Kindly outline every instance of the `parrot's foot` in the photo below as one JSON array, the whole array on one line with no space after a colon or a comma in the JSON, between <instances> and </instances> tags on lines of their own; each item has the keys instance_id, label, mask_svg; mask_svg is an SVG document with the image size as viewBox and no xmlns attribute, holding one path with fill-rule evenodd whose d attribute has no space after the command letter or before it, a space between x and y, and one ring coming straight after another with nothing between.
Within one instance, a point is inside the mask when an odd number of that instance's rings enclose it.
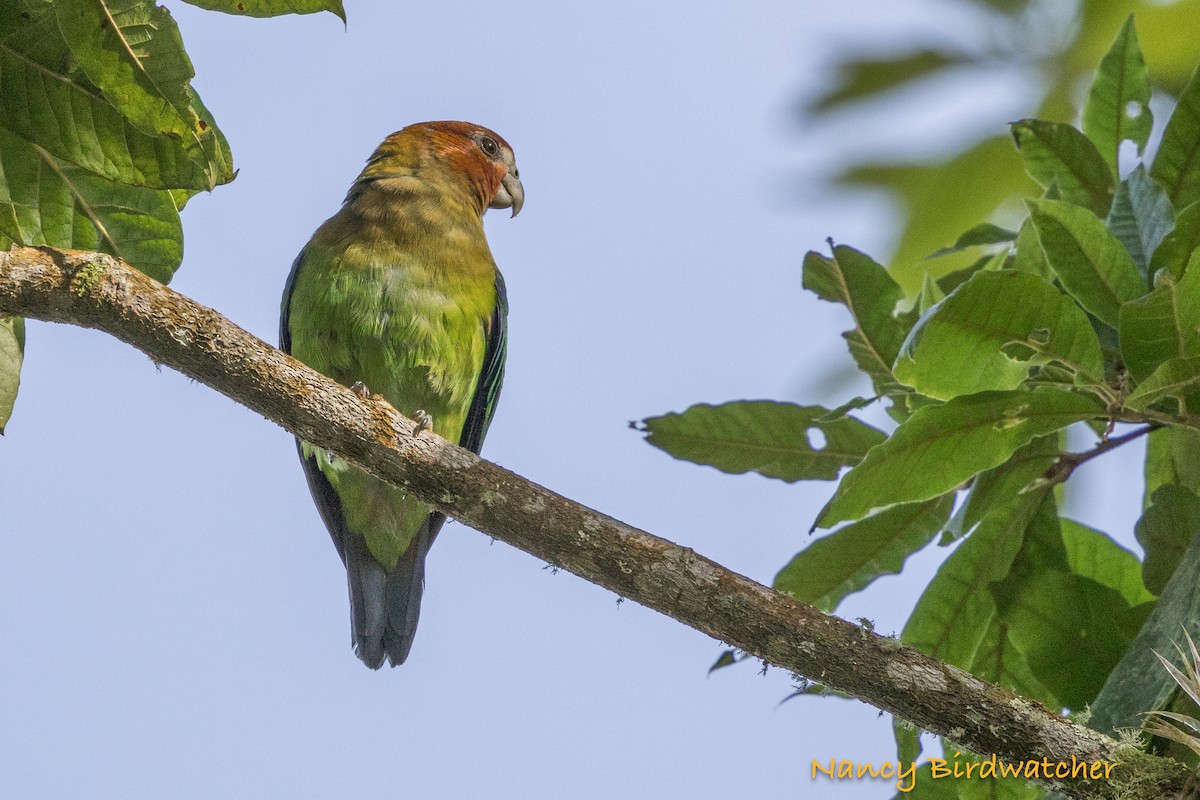
<instances>
[{"instance_id":1,"label":"parrot's foot","mask_svg":"<svg viewBox=\"0 0 1200 800\"><path fill-rule=\"evenodd\" d=\"M413 428L412 435L417 436L427 429L431 429L433 424L433 417L422 409L418 409L413 416L416 423Z\"/></svg>"},{"instance_id":2,"label":"parrot's foot","mask_svg":"<svg viewBox=\"0 0 1200 800\"><path fill-rule=\"evenodd\" d=\"M349 388L361 399L366 400L370 398L371 393L368 387L361 381L357 381Z\"/></svg>"}]
</instances>

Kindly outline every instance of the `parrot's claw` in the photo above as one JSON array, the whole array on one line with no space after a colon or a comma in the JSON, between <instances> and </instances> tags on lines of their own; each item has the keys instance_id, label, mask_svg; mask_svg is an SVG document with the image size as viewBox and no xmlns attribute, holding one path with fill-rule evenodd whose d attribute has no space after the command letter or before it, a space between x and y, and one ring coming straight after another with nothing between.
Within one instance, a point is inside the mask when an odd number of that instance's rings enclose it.
<instances>
[{"instance_id":1,"label":"parrot's claw","mask_svg":"<svg viewBox=\"0 0 1200 800\"><path fill-rule=\"evenodd\" d=\"M361 399L366 400L370 398L371 393L367 386L361 381L357 381L349 388Z\"/></svg>"},{"instance_id":2,"label":"parrot's claw","mask_svg":"<svg viewBox=\"0 0 1200 800\"><path fill-rule=\"evenodd\" d=\"M419 435L424 431L432 428L433 422L433 417L424 410L420 409L415 412L414 417L416 423L413 428L412 434L414 437Z\"/></svg>"}]
</instances>

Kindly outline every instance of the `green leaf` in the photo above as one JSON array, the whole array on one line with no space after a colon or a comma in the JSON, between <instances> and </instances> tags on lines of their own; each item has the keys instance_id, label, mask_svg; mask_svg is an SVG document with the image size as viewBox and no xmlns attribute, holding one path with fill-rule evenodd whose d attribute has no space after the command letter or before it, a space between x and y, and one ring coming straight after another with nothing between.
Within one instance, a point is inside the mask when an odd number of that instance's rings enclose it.
<instances>
[{"instance_id":1,"label":"green leaf","mask_svg":"<svg viewBox=\"0 0 1200 800\"><path fill-rule=\"evenodd\" d=\"M1101 62L1089 92L1083 115L1083 131L1095 144L1113 172L1117 173L1120 144L1127 139L1136 143L1138 156L1142 154L1151 132L1153 119L1149 104L1151 93L1151 84L1134 25L1132 14L1126 20L1111 48Z\"/></svg>"},{"instance_id":2,"label":"green leaf","mask_svg":"<svg viewBox=\"0 0 1200 800\"><path fill-rule=\"evenodd\" d=\"M1151 176L1161 184L1176 208L1181 208L1200 200L1200 73L1194 72L1191 79L1185 87L1167 124L1150 172Z\"/></svg>"},{"instance_id":3,"label":"green leaf","mask_svg":"<svg viewBox=\"0 0 1200 800\"><path fill-rule=\"evenodd\" d=\"M1184 400L1200 386L1200 357L1170 359L1164 362L1129 395L1125 402L1126 407L1137 410L1143 410L1170 395Z\"/></svg>"},{"instance_id":4,"label":"green leaf","mask_svg":"<svg viewBox=\"0 0 1200 800\"><path fill-rule=\"evenodd\" d=\"M74 59L59 29L54 4L26 5L10 2L0 3L0 127L57 157L113 181L154 188L211 189L213 182L202 153L193 158L197 151L181 138L148 133L122 115L76 67Z\"/></svg>"},{"instance_id":5,"label":"green leaf","mask_svg":"<svg viewBox=\"0 0 1200 800\"><path fill-rule=\"evenodd\" d=\"M979 271L927 314L911 329L893 369L897 379L927 396L942 399L983 391L1014 389L1029 377L1030 369L1051 362L1061 363L1076 373L1079 382L1097 382L1103 377L1103 363L1098 339L1085 313L1070 299L1046 281L1031 273L1007 271ZM1021 352L1013 357L1014 344Z\"/></svg>"},{"instance_id":6,"label":"green leaf","mask_svg":"<svg viewBox=\"0 0 1200 800\"><path fill-rule=\"evenodd\" d=\"M1124 305L1120 310L1118 330L1121 354L1129 371L1137 381L1145 381L1164 361L1200 355L1200 266L1196 266L1198 259L1193 259L1192 265L1178 282L1165 273L1160 273L1156 288L1148 294Z\"/></svg>"},{"instance_id":7,"label":"green leaf","mask_svg":"<svg viewBox=\"0 0 1200 800\"><path fill-rule=\"evenodd\" d=\"M1144 276L1149 274L1149 264L1152 256L1164 238L1173 230L1175 222L1174 211L1169 200L1159 186L1147 175L1143 166L1139 164L1118 187L1107 222L1108 228L1126 249Z\"/></svg>"},{"instance_id":8,"label":"green leaf","mask_svg":"<svg viewBox=\"0 0 1200 800\"><path fill-rule=\"evenodd\" d=\"M954 494L950 493L939 498L890 508L814 541L792 559L775 577L774 588L797 599L827 611L833 611L845 596L861 590L882 575L900 573L907 557L923 547L942 529L953 506Z\"/></svg>"},{"instance_id":9,"label":"green leaf","mask_svg":"<svg viewBox=\"0 0 1200 800\"><path fill-rule=\"evenodd\" d=\"M193 104L189 83L194 74L177 27L168 10L149 0L55 0L54 5L59 28L73 56L90 83L102 92L104 99L143 132L155 136L166 136L178 141L191 160L203 166L210 187L230 181L234 175L210 115L202 118Z\"/></svg>"},{"instance_id":10,"label":"green leaf","mask_svg":"<svg viewBox=\"0 0 1200 800\"><path fill-rule=\"evenodd\" d=\"M708 674L710 675L715 671L735 664L741 659L737 650L733 649L728 649L723 651L716 661L709 667Z\"/></svg>"},{"instance_id":11,"label":"green leaf","mask_svg":"<svg viewBox=\"0 0 1200 800\"><path fill-rule=\"evenodd\" d=\"M942 543L946 544L954 539L969 533L991 512L1018 501L1035 480L1041 479L1062 453L1065 442L1061 432L1047 436L1036 438L1015 452L1009 459L999 466L981 473L974 479L966 498L949 522Z\"/></svg>"},{"instance_id":12,"label":"green leaf","mask_svg":"<svg viewBox=\"0 0 1200 800\"><path fill-rule=\"evenodd\" d=\"M1012 242L1016 239L1017 232L986 222L977 225L960 235L953 245L942 248L930 255L931 258L958 252L974 246L982 246Z\"/></svg>"},{"instance_id":13,"label":"green leaf","mask_svg":"<svg viewBox=\"0 0 1200 800\"><path fill-rule=\"evenodd\" d=\"M1120 592L1079 575L1042 570L1023 584L1022 591L1003 613L1011 625L1010 632L1036 677L1068 708L1082 708L1094 698L1140 628L1150 609L1149 604L1131 608Z\"/></svg>"},{"instance_id":14,"label":"green leaf","mask_svg":"<svg viewBox=\"0 0 1200 800\"><path fill-rule=\"evenodd\" d=\"M930 309L947 297L933 277L927 274L924 279L920 293L917 300L917 309L922 315Z\"/></svg>"},{"instance_id":15,"label":"green leaf","mask_svg":"<svg viewBox=\"0 0 1200 800\"><path fill-rule=\"evenodd\" d=\"M254 17L269 17L287 14L307 14L330 11L345 22L346 18L342 0L183 0L188 3L204 9L239 15Z\"/></svg>"},{"instance_id":16,"label":"green leaf","mask_svg":"<svg viewBox=\"0 0 1200 800\"><path fill-rule=\"evenodd\" d=\"M903 298L903 293L884 268L863 253L846 246L834 246L832 259L812 251L805 255L803 269L803 287L824 300L844 305L851 313L856 328L843 334L848 343L851 354L859 368L871 378L876 390L880 395L893 394L902 391L891 372L891 367L905 336L905 329L894 316L895 307Z\"/></svg>"},{"instance_id":17,"label":"green leaf","mask_svg":"<svg viewBox=\"0 0 1200 800\"><path fill-rule=\"evenodd\" d=\"M25 332L24 319L17 317L0 317L0 435L2 435L11 416L18 391L24 346Z\"/></svg>"},{"instance_id":18,"label":"green leaf","mask_svg":"<svg viewBox=\"0 0 1200 800\"><path fill-rule=\"evenodd\" d=\"M974 663L981 642L996 618L998 612L989 586L1007 576L1024 541L1027 528L1037 515L1029 513L997 513L987 515L985 521L946 558L918 601L901 634L903 642L946 662L967 669Z\"/></svg>"},{"instance_id":19,"label":"green leaf","mask_svg":"<svg viewBox=\"0 0 1200 800\"><path fill-rule=\"evenodd\" d=\"M1154 490L1149 504L1135 527L1135 535L1146 554L1142 567L1142 580L1149 591L1156 594L1161 593L1179 565L1190 542L1200 527L1200 498L1192 491L1176 484L1165 484Z\"/></svg>"},{"instance_id":20,"label":"green leaf","mask_svg":"<svg viewBox=\"0 0 1200 800\"><path fill-rule=\"evenodd\" d=\"M1119 545L1109 535L1070 519L1062 518L1060 522L1062 539L1066 551L1069 569L1075 574L1118 592L1129 606L1135 607L1155 600L1155 595L1146 588L1142 579L1143 565L1134 554Z\"/></svg>"},{"instance_id":21,"label":"green leaf","mask_svg":"<svg viewBox=\"0 0 1200 800\"><path fill-rule=\"evenodd\" d=\"M898 717L893 716L893 732L897 747L897 760L902 763L914 763L921 754L921 731L910 723Z\"/></svg>"},{"instance_id":22,"label":"green leaf","mask_svg":"<svg viewBox=\"0 0 1200 800\"><path fill-rule=\"evenodd\" d=\"M1017 239L1012 268L1017 271L1029 273L1040 277L1049 282L1054 280L1054 275L1039 241L1036 228L1031 217L1026 217L1019 230Z\"/></svg>"},{"instance_id":23,"label":"green leaf","mask_svg":"<svg viewBox=\"0 0 1200 800\"><path fill-rule=\"evenodd\" d=\"M1124 656L1110 674L1102 690L1092 704L1088 727L1111 736L1117 727L1140 729L1143 719L1141 714L1146 711L1161 708L1178 688L1155 656L1155 651L1166 654L1175 652L1172 643L1183 639L1185 631L1194 638L1200 638L1200 536L1193 536L1179 565L1160 594L1157 604L1135 638L1126 647Z\"/></svg>"},{"instance_id":24,"label":"green leaf","mask_svg":"<svg viewBox=\"0 0 1200 800\"><path fill-rule=\"evenodd\" d=\"M804 406L768 401L736 401L717 406L696 404L681 414L673 413L643 420L648 442L677 458L711 466L730 473L757 472L762 475L790 482L806 479L835 480L840 469L858 462L870 448L884 440L883 433L851 417L821 421L830 410L817 406ZM824 439L814 444L813 438Z\"/></svg>"},{"instance_id":25,"label":"green leaf","mask_svg":"<svg viewBox=\"0 0 1200 800\"><path fill-rule=\"evenodd\" d=\"M1200 202L1190 204L1178 212L1173 229L1162 241L1154 252L1150 262L1149 271L1152 276L1164 269L1177 281L1183 274L1186 266L1192 255L1200 244Z\"/></svg>"},{"instance_id":26,"label":"green leaf","mask_svg":"<svg viewBox=\"0 0 1200 800\"><path fill-rule=\"evenodd\" d=\"M182 259L182 230L175 204L168 192L125 185L109 181L60 160L0 128L0 248L18 244L105 251L119 257L158 280L168 282Z\"/></svg>"},{"instance_id":27,"label":"green leaf","mask_svg":"<svg viewBox=\"0 0 1200 800\"><path fill-rule=\"evenodd\" d=\"M1031 119L1027 119L1012 123L1012 133L1029 175L1045 188L1056 186L1063 201L1090 209L1101 217L1107 213L1113 196L1114 186L1113 172L1095 145L1079 131L1068 124Z\"/></svg>"},{"instance_id":28,"label":"green leaf","mask_svg":"<svg viewBox=\"0 0 1200 800\"><path fill-rule=\"evenodd\" d=\"M1200 432L1189 428L1169 427L1150 432L1147 437L1147 451L1144 470L1145 484L1143 506L1149 507L1154 490L1168 484L1175 484L1200 494Z\"/></svg>"},{"instance_id":29,"label":"green leaf","mask_svg":"<svg viewBox=\"0 0 1200 800\"><path fill-rule=\"evenodd\" d=\"M1147 290L1146 282L1126 250L1097 217L1086 210L1061 201L1026 199L1027 204L1047 260L1066 290L1087 310L1103 322L1116 327L1121 304L1142 296Z\"/></svg>"},{"instance_id":30,"label":"green leaf","mask_svg":"<svg viewBox=\"0 0 1200 800\"><path fill-rule=\"evenodd\" d=\"M1083 420L1105 416L1105 404L1095 397L1041 386L1031 391L986 392L957 397L942 405L922 408L901 424L887 441L871 449L861 463L844 476L835 494L819 516L817 526L828 527L840 521L860 518L875 508L933 498L953 490L970 477L1004 462L1019 448L1034 439Z\"/></svg>"}]
</instances>

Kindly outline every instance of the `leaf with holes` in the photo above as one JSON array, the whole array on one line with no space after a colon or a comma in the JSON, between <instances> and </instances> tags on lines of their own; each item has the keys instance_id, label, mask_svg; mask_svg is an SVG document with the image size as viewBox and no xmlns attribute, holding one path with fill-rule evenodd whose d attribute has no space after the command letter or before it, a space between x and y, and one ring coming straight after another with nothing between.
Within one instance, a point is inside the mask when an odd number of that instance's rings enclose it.
<instances>
[{"instance_id":1,"label":"leaf with holes","mask_svg":"<svg viewBox=\"0 0 1200 800\"><path fill-rule=\"evenodd\" d=\"M1133 16L1129 15L1107 54L1102 59L1090 89L1083 114L1083 131L1096 146L1113 172L1117 173L1120 144L1127 140L1134 141L1138 155L1142 155L1152 128L1153 118L1149 105L1151 94L1151 83L1134 25Z\"/></svg>"},{"instance_id":2,"label":"leaf with holes","mask_svg":"<svg viewBox=\"0 0 1200 800\"><path fill-rule=\"evenodd\" d=\"M342 0L184 0L190 4L202 8L231 14L255 17L269 17L287 14L308 14L326 11L332 12L345 23L346 17Z\"/></svg>"},{"instance_id":3,"label":"leaf with holes","mask_svg":"<svg viewBox=\"0 0 1200 800\"><path fill-rule=\"evenodd\" d=\"M648 442L677 458L711 466L729 473L753 472L790 482L806 479L833 480L843 467L858 463L869 449L886 438L882 432L851 417L824 419L830 412L827 408L766 401L736 401L717 406L703 404L693 406L681 414L673 413L643 420Z\"/></svg>"},{"instance_id":4,"label":"leaf with holes","mask_svg":"<svg viewBox=\"0 0 1200 800\"><path fill-rule=\"evenodd\" d=\"M1096 397L1041 386L1031 391L1022 390L987 392L957 397L944 404L921 408L897 428L886 442L872 449L859 464L844 476L835 494L818 517L817 526L828 527L842 521L861 518L873 510L895 504L929 499L951 491L973 476L1002 463L1029 441L1083 420L1105 417L1105 404Z\"/></svg>"},{"instance_id":5,"label":"leaf with holes","mask_svg":"<svg viewBox=\"0 0 1200 800\"><path fill-rule=\"evenodd\" d=\"M861 590L882 575L900 573L907 557L923 547L943 528L953 506L954 492L939 498L893 507L813 541L778 573L773 584L775 589L826 611L833 611L845 596Z\"/></svg>"},{"instance_id":6,"label":"leaf with holes","mask_svg":"<svg viewBox=\"0 0 1200 800\"><path fill-rule=\"evenodd\" d=\"M908 335L894 368L897 379L927 396L943 399L984 391L1014 389L1029 377L1031 368L1056 361L1072 370L1080 383L1095 383L1103 379L1103 365L1099 341L1086 315L1072 300L1041 278L1029 273L1005 270L978 272L920 320ZM1022 351L1014 358L1014 349Z\"/></svg>"},{"instance_id":7,"label":"leaf with holes","mask_svg":"<svg viewBox=\"0 0 1200 800\"><path fill-rule=\"evenodd\" d=\"M1026 202L1047 260L1064 287L1085 309L1110 326L1117 327L1119 310L1122 304L1142 296L1147 290L1147 283L1127 251L1096 216L1084 209L1062 201L1027 199Z\"/></svg>"}]
</instances>

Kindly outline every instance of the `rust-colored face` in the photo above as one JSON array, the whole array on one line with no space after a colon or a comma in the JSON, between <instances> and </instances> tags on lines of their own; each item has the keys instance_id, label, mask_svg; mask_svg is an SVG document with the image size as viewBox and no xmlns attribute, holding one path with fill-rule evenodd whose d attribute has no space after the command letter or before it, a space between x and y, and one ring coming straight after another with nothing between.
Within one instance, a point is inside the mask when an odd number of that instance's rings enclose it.
<instances>
[{"instance_id":1,"label":"rust-colored face","mask_svg":"<svg viewBox=\"0 0 1200 800\"><path fill-rule=\"evenodd\" d=\"M518 214L523 204L524 193L511 146L497 134L485 127L461 121L439 121L413 124L389 136L380 147L381 160L400 160L415 166L425 167L437 164L449 167L454 172L467 176L478 190L484 207L513 209L513 217Z\"/></svg>"}]
</instances>

